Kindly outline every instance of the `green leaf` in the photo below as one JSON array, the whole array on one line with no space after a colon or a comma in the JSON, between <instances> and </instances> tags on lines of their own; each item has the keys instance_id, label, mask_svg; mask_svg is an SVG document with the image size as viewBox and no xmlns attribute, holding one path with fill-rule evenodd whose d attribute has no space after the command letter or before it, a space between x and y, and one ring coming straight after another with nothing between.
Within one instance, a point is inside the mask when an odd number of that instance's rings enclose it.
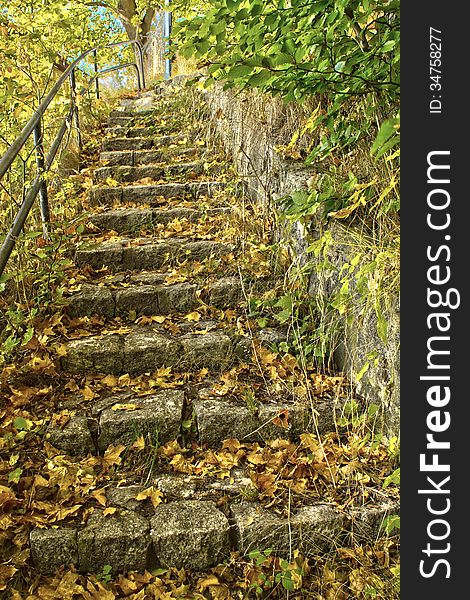
<instances>
[{"instance_id":1,"label":"green leaf","mask_svg":"<svg viewBox=\"0 0 470 600\"><path fill-rule=\"evenodd\" d=\"M383 45L381 49L383 53L389 52L392 49L396 46L397 42L396 40L389 40Z\"/></svg>"},{"instance_id":2,"label":"green leaf","mask_svg":"<svg viewBox=\"0 0 470 600\"><path fill-rule=\"evenodd\" d=\"M8 478L8 483L18 483L23 472L23 471L24 470L19 467L9 473Z\"/></svg>"},{"instance_id":3,"label":"green leaf","mask_svg":"<svg viewBox=\"0 0 470 600\"><path fill-rule=\"evenodd\" d=\"M400 124L400 118L392 118L382 123L377 136L370 150L370 154L379 158L392 147L399 143L399 137L398 133Z\"/></svg>"},{"instance_id":4,"label":"green leaf","mask_svg":"<svg viewBox=\"0 0 470 600\"><path fill-rule=\"evenodd\" d=\"M248 80L248 84L253 87L261 87L266 86L266 84L274 79L272 72L265 70L259 72L252 75Z\"/></svg>"},{"instance_id":5,"label":"green leaf","mask_svg":"<svg viewBox=\"0 0 470 600\"><path fill-rule=\"evenodd\" d=\"M23 336L22 343L21 345L24 346L31 340L34 334L34 327L28 327L28 328Z\"/></svg>"},{"instance_id":6,"label":"green leaf","mask_svg":"<svg viewBox=\"0 0 470 600\"><path fill-rule=\"evenodd\" d=\"M385 317L381 311L377 313L377 333L382 342L385 344L387 343L388 331L388 323Z\"/></svg>"},{"instance_id":7,"label":"green leaf","mask_svg":"<svg viewBox=\"0 0 470 600\"><path fill-rule=\"evenodd\" d=\"M245 78L251 75L253 71L253 67L245 65L236 65L231 67L227 74L227 79L232 79Z\"/></svg>"},{"instance_id":8,"label":"green leaf","mask_svg":"<svg viewBox=\"0 0 470 600\"><path fill-rule=\"evenodd\" d=\"M356 378L357 382L359 382L363 377L368 370L370 366L370 362L366 362L359 372L357 373Z\"/></svg>"},{"instance_id":9,"label":"green leaf","mask_svg":"<svg viewBox=\"0 0 470 600\"><path fill-rule=\"evenodd\" d=\"M400 516L398 515L388 515L384 520L383 524L383 528L387 534L388 535L389 535L394 532L395 529L399 530L400 528Z\"/></svg>"},{"instance_id":10,"label":"green leaf","mask_svg":"<svg viewBox=\"0 0 470 600\"><path fill-rule=\"evenodd\" d=\"M19 431L26 430L30 429L29 424L30 422L25 419L26 418L20 417L16 417L13 422L14 427Z\"/></svg>"},{"instance_id":11,"label":"green leaf","mask_svg":"<svg viewBox=\"0 0 470 600\"><path fill-rule=\"evenodd\" d=\"M384 489L393 484L399 486L400 484L400 467L399 467L393 471L390 475L386 477L384 481L383 486Z\"/></svg>"}]
</instances>

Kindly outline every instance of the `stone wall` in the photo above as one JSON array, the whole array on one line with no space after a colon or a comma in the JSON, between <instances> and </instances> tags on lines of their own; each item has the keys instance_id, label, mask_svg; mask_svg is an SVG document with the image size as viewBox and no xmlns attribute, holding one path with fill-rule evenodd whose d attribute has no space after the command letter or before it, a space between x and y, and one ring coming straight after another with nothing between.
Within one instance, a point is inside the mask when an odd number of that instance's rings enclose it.
<instances>
[{"instance_id":1,"label":"stone wall","mask_svg":"<svg viewBox=\"0 0 470 600\"><path fill-rule=\"evenodd\" d=\"M274 201L297 190L308 188L310 178L316 174L315 165L307 168L299 161L285 160L276 151L276 145L287 143L292 132L289 128L289 109L279 100L266 98L255 92L241 94L222 90L220 85L205 93L213 118L214 127L233 156L251 198L267 206L270 198ZM356 386L356 391L368 401L381 406L385 433L397 436L399 429L399 303L398 298L392 300L387 308L388 338L385 345L377 335L377 321L374 309L368 309L349 325L344 318L339 324L340 337L333 356L337 366L348 375ZM357 253L353 225L345 227L336 222L328 225L334 242L328 249L328 260L333 266L328 270L312 271L309 293L327 298L339 290L341 285L339 274L342 265L347 262ZM290 224L289 243L297 260L302 264L307 259L306 250L312 239L317 239L325 226L319 219L313 219L308 232L300 222ZM357 375L367 362L370 366L358 382ZM323 317L335 319L338 325L338 315L329 314ZM324 262L325 256L318 259L308 256L309 260Z\"/></svg>"}]
</instances>

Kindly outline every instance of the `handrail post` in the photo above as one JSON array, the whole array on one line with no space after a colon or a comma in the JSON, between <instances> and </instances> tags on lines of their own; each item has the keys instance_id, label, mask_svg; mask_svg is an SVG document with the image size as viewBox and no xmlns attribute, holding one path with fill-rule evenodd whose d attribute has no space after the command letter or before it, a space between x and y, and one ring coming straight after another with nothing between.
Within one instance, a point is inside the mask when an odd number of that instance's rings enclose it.
<instances>
[{"instance_id":1,"label":"handrail post","mask_svg":"<svg viewBox=\"0 0 470 600\"><path fill-rule=\"evenodd\" d=\"M172 26L172 16L170 4L170 0L166 0L166 9L164 13L164 29L165 51L167 53L169 52L170 46L171 41L170 41ZM172 63L171 58L165 58L165 80L171 79L172 74Z\"/></svg>"},{"instance_id":2,"label":"handrail post","mask_svg":"<svg viewBox=\"0 0 470 600\"><path fill-rule=\"evenodd\" d=\"M38 194L40 195L40 205L43 227L44 239L48 237L47 225L50 221L50 214L48 198L47 182L45 175L50 169L65 134L71 127L76 129L80 154L82 143L75 75L75 70L81 61L93 53L95 57L95 73L97 98L100 94L98 78L100 74L131 66L136 68L138 85L140 90L146 88L144 66L143 49L138 39L119 42L115 42L102 47L91 48L82 54L69 65L53 86L15 140L0 159L0 181L9 169L29 138L33 133L36 154L37 174L34 182L27 192L10 229L0 247L0 274L1 276L10 255L21 232L30 211ZM62 86L69 78L71 93L71 104L69 112L62 125L46 157L44 153L43 142L43 116ZM98 71L97 60L97 51L103 48L121 46L134 43L138 50L138 61Z\"/></svg>"},{"instance_id":3,"label":"handrail post","mask_svg":"<svg viewBox=\"0 0 470 600\"><path fill-rule=\"evenodd\" d=\"M36 125L33 132L36 155L37 172L41 179L39 191L40 207L44 239L48 240L48 225L50 222L50 212L49 207L47 186L46 181L42 178L45 171L45 164L42 129L42 119L40 119Z\"/></svg>"},{"instance_id":4,"label":"handrail post","mask_svg":"<svg viewBox=\"0 0 470 600\"><path fill-rule=\"evenodd\" d=\"M77 139L79 154L80 155L82 147L81 131L80 124L79 116L79 112L76 100L76 86L75 71L73 68L70 73L70 78L71 92L73 111L73 118L72 122L75 129L77 133Z\"/></svg>"},{"instance_id":5,"label":"handrail post","mask_svg":"<svg viewBox=\"0 0 470 600\"><path fill-rule=\"evenodd\" d=\"M94 65L95 81L96 97L99 101L100 97L99 83L99 79L97 76L98 72L97 57L97 52L96 48L93 52L94 60Z\"/></svg>"}]
</instances>

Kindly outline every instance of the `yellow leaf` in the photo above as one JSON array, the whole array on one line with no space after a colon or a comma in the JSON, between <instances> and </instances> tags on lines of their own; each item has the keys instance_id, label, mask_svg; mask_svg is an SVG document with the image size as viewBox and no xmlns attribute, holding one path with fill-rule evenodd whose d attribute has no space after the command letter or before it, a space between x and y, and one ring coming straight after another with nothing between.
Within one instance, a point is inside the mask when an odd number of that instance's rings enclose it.
<instances>
[{"instance_id":1,"label":"yellow leaf","mask_svg":"<svg viewBox=\"0 0 470 600\"><path fill-rule=\"evenodd\" d=\"M106 506L107 502L107 500L104 489L101 489L93 491L91 495L97 500L100 505L105 506Z\"/></svg>"},{"instance_id":2,"label":"yellow leaf","mask_svg":"<svg viewBox=\"0 0 470 600\"><path fill-rule=\"evenodd\" d=\"M172 368L171 366L169 367L161 367L152 373L152 376L156 378L161 377L166 377L172 374Z\"/></svg>"},{"instance_id":3,"label":"yellow leaf","mask_svg":"<svg viewBox=\"0 0 470 600\"><path fill-rule=\"evenodd\" d=\"M56 346L54 348L56 352L59 357L65 356L67 353L67 348L64 344L60 344Z\"/></svg>"},{"instance_id":4,"label":"yellow leaf","mask_svg":"<svg viewBox=\"0 0 470 600\"><path fill-rule=\"evenodd\" d=\"M154 508L155 508L162 503L163 493L152 486L138 493L135 498L140 501L143 500L150 499Z\"/></svg>"},{"instance_id":5,"label":"yellow leaf","mask_svg":"<svg viewBox=\"0 0 470 600\"><path fill-rule=\"evenodd\" d=\"M219 582L218 578L214 575L210 575L210 576L198 580L197 585L197 587L198 591L203 592L210 586L219 584Z\"/></svg>"},{"instance_id":6,"label":"yellow leaf","mask_svg":"<svg viewBox=\"0 0 470 600\"><path fill-rule=\"evenodd\" d=\"M135 404L131 403L119 403L112 406L112 410L115 411L132 411L137 409L139 407Z\"/></svg>"},{"instance_id":7,"label":"yellow leaf","mask_svg":"<svg viewBox=\"0 0 470 600\"><path fill-rule=\"evenodd\" d=\"M152 315L151 320L160 324L161 324L166 320L166 316L162 315L158 316L157 314L157 316L153 316Z\"/></svg>"},{"instance_id":8,"label":"yellow leaf","mask_svg":"<svg viewBox=\"0 0 470 600\"><path fill-rule=\"evenodd\" d=\"M139 450L139 451L144 449L145 447L145 440L143 435L142 435L137 438L137 440L132 444L132 448Z\"/></svg>"},{"instance_id":9,"label":"yellow leaf","mask_svg":"<svg viewBox=\"0 0 470 600\"><path fill-rule=\"evenodd\" d=\"M188 280L187 276L177 272L178 271L174 271L167 275L164 282L164 283L168 285L179 282L184 282Z\"/></svg>"},{"instance_id":10,"label":"yellow leaf","mask_svg":"<svg viewBox=\"0 0 470 600\"><path fill-rule=\"evenodd\" d=\"M84 391L83 389L81 393L85 400L90 400L96 397L98 395L89 387L91 386L85 386Z\"/></svg>"},{"instance_id":11,"label":"yellow leaf","mask_svg":"<svg viewBox=\"0 0 470 600\"><path fill-rule=\"evenodd\" d=\"M172 229L173 231L177 232L181 232L183 228L181 223L179 219L177 218L176 218L168 224L168 227Z\"/></svg>"},{"instance_id":12,"label":"yellow leaf","mask_svg":"<svg viewBox=\"0 0 470 600\"><path fill-rule=\"evenodd\" d=\"M109 374L101 380L101 383L109 387L115 387L118 385L117 378L113 375Z\"/></svg>"},{"instance_id":13,"label":"yellow leaf","mask_svg":"<svg viewBox=\"0 0 470 600\"><path fill-rule=\"evenodd\" d=\"M121 459L120 456L127 446L122 445L118 445L116 446L110 445L105 452L102 460L103 466L110 466L121 463Z\"/></svg>"},{"instance_id":14,"label":"yellow leaf","mask_svg":"<svg viewBox=\"0 0 470 600\"><path fill-rule=\"evenodd\" d=\"M14 491L9 488L5 486L1 485L0 486L0 507L8 503L9 502L16 500L16 497Z\"/></svg>"},{"instance_id":15,"label":"yellow leaf","mask_svg":"<svg viewBox=\"0 0 470 600\"><path fill-rule=\"evenodd\" d=\"M185 320L190 321L196 322L200 321L201 317L201 315L199 312L195 311L194 311L184 316Z\"/></svg>"},{"instance_id":16,"label":"yellow leaf","mask_svg":"<svg viewBox=\"0 0 470 600\"><path fill-rule=\"evenodd\" d=\"M111 515L115 513L116 513L117 509L118 508L112 507L107 507L103 512L103 516Z\"/></svg>"},{"instance_id":17,"label":"yellow leaf","mask_svg":"<svg viewBox=\"0 0 470 600\"><path fill-rule=\"evenodd\" d=\"M7 581L12 578L17 571L18 569L12 566L2 565L0 565L0 591L6 589L7 587Z\"/></svg>"},{"instance_id":18,"label":"yellow leaf","mask_svg":"<svg viewBox=\"0 0 470 600\"><path fill-rule=\"evenodd\" d=\"M325 456L323 448L316 435L311 433L304 433L300 435L301 441L303 446L309 449L312 453L315 461L319 462L323 462Z\"/></svg>"}]
</instances>

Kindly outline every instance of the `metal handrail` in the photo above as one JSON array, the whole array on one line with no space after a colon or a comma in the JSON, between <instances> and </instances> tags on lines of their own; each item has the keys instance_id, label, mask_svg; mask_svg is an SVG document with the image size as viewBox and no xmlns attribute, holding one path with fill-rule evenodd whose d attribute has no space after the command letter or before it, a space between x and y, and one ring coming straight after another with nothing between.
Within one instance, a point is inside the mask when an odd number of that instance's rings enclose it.
<instances>
[{"instance_id":1,"label":"metal handrail","mask_svg":"<svg viewBox=\"0 0 470 600\"><path fill-rule=\"evenodd\" d=\"M106 73L131 66L137 69L138 90L145 89L145 77L143 63L143 51L142 46L138 40L129 40L92 48L83 53L70 64L54 85L16 139L10 146L0 161L0 181L9 169L30 136L34 133L34 140L37 156L37 176L25 196L21 206L5 239L0 249L0 275L2 274L23 226L39 192L44 236L47 237L47 225L50 219L46 185L43 176L51 167L66 131L73 122L80 136L80 132L75 77L75 70L82 61L93 52L95 60L95 73L86 86L79 94L83 96L92 82L96 81L96 94L99 99L99 77ZM63 85L70 78L71 94L71 106L56 136L46 157L45 158L42 140L42 119L47 109ZM139 64L133 63L126 63L97 72L96 57L99 50L130 44L134 44L138 50Z\"/></svg>"}]
</instances>

